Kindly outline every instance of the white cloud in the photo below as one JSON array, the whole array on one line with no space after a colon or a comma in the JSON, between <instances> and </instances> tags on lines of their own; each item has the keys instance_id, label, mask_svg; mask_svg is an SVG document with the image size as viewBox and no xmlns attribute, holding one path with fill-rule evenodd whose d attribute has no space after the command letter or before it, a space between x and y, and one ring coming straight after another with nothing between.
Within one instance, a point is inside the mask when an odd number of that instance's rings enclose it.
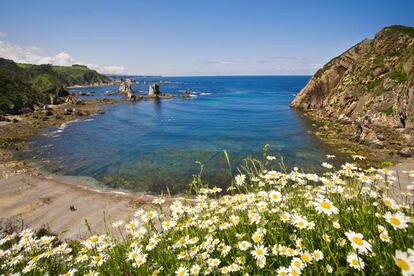
<instances>
[{"instance_id":1,"label":"white cloud","mask_svg":"<svg viewBox=\"0 0 414 276\"><path fill-rule=\"evenodd\" d=\"M109 74L120 74L125 73L125 67L123 66L102 66L91 64L87 64L85 65L99 72L103 72Z\"/></svg>"},{"instance_id":2,"label":"white cloud","mask_svg":"<svg viewBox=\"0 0 414 276\"><path fill-rule=\"evenodd\" d=\"M7 35L3 32L0 32L0 38L5 36Z\"/></svg>"},{"instance_id":3,"label":"white cloud","mask_svg":"<svg viewBox=\"0 0 414 276\"><path fill-rule=\"evenodd\" d=\"M51 56L46 56L41 54L39 47L27 46L22 46L8 42L0 40L0 53L0 57L12 60L19 63L42 64L51 64L56 65L69 66L75 64L83 64L96 70L101 73L120 74L125 72L125 66L105 65L97 65L84 63L74 58L69 54L65 52L61 52L55 55ZM0 39L6 34L0 32Z\"/></svg>"}]
</instances>

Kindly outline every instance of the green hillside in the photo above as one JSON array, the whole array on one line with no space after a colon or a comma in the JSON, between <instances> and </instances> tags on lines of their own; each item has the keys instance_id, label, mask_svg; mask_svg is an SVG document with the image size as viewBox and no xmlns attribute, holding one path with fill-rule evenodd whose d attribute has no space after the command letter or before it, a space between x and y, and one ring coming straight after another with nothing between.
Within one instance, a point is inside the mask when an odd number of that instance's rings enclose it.
<instances>
[{"instance_id":1,"label":"green hillside","mask_svg":"<svg viewBox=\"0 0 414 276\"><path fill-rule=\"evenodd\" d=\"M40 65L24 64L16 63L11 60L0 58L0 114L10 113L15 115L21 107L28 107L32 108L35 103L45 103L49 101L49 95L56 93L56 88L63 92L67 86L76 85L87 85L99 83L106 83L110 82L110 78L106 77L87 67L82 65L64 66Z\"/></svg>"}]
</instances>

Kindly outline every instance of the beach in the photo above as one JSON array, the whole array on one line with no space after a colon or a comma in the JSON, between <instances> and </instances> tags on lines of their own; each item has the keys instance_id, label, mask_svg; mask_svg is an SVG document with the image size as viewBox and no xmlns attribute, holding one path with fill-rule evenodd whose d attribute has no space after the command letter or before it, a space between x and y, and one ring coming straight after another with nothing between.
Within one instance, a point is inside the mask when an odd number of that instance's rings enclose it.
<instances>
[{"instance_id":1,"label":"beach","mask_svg":"<svg viewBox=\"0 0 414 276\"><path fill-rule=\"evenodd\" d=\"M8 169L11 176L0 179L0 216L4 223L13 223L36 229L44 227L64 238L77 239L91 235L85 223L87 219L93 232L104 233L106 230L106 226L110 226L112 222L119 220L128 221L136 209L150 203L152 199L148 196L110 191L103 191L82 186L79 181L66 179L58 176L52 176L36 175L26 172L14 174L9 168L2 167L1 171L4 175ZM69 209L71 205L75 208L74 212Z\"/></svg>"}]
</instances>

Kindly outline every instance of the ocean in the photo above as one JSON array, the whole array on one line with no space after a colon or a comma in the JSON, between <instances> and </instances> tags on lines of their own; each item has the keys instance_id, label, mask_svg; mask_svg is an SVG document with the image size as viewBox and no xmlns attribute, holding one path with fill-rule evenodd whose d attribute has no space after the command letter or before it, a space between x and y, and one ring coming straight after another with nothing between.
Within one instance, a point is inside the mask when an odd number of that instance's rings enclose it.
<instances>
[{"instance_id":1,"label":"ocean","mask_svg":"<svg viewBox=\"0 0 414 276\"><path fill-rule=\"evenodd\" d=\"M94 178L104 187L150 193L169 192L174 194L185 192L194 175L199 173L200 166L196 161L203 163L202 179L205 183L225 187L231 177L230 170L224 154L226 150L230 158L232 174L238 173L244 163L244 158L251 157L262 158L263 148L267 143L271 146L268 153L282 159L288 170L296 166L306 171L318 169L326 154L335 154L334 150L321 142L309 131L316 131L311 122L298 111L288 106L295 96L307 83L309 76L233 76L229 77L167 77L153 78L135 77L141 83L132 85L135 91L148 92L148 84L162 80L167 83L161 85L161 91L178 95L189 88L193 91L192 96L185 100L178 97L169 100L122 103L102 107L106 110L106 115L98 115L67 124L59 128L47 129L31 140L29 148L23 155L45 171L69 176ZM93 96L83 98L120 97L122 95L104 96L105 91L116 91L117 87L112 86L71 89L75 93L94 92Z\"/></svg>"}]
</instances>

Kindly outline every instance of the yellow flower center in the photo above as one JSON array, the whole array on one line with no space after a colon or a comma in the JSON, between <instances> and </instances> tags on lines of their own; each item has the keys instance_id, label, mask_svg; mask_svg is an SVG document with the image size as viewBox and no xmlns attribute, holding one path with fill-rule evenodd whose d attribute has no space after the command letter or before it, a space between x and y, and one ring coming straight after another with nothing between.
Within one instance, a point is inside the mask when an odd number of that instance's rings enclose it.
<instances>
[{"instance_id":1,"label":"yellow flower center","mask_svg":"<svg viewBox=\"0 0 414 276\"><path fill-rule=\"evenodd\" d=\"M308 262L310 262L310 256L306 254L303 254L301 257L303 261Z\"/></svg>"},{"instance_id":2,"label":"yellow flower center","mask_svg":"<svg viewBox=\"0 0 414 276\"><path fill-rule=\"evenodd\" d=\"M358 266L360 265L360 263L358 259L352 259L352 264Z\"/></svg>"},{"instance_id":3,"label":"yellow flower center","mask_svg":"<svg viewBox=\"0 0 414 276\"><path fill-rule=\"evenodd\" d=\"M354 243L355 243L360 246L361 246L365 243L364 242L361 238L357 237L353 237L352 239Z\"/></svg>"},{"instance_id":4,"label":"yellow flower center","mask_svg":"<svg viewBox=\"0 0 414 276\"><path fill-rule=\"evenodd\" d=\"M396 217L392 217L391 216L390 221L393 225L399 226L401 223L401 221Z\"/></svg>"},{"instance_id":5,"label":"yellow flower center","mask_svg":"<svg viewBox=\"0 0 414 276\"><path fill-rule=\"evenodd\" d=\"M410 270L410 266L408 262L403 259L399 258L397 258L396 261L397 266L401 268L404 271L408 271Z\"/></svg>"},{"instance_id":6,"label":"yellow flower center","mask_svg":"<svg viewBox=\"0 0 414 276\"><path fill-rule=\"evenodd\" d=\"M296 267L300 267L300 262L299 261L295 261L294 264Z\"/></svg>"},{"instance_id":7,"label":"yellow flower center","mask_svg":"<svg viewBox=\"0 0 414 276\"><path fill-rule=\"evenodd\" d=\"M299 223L298 221L298 226L300 227L304 227L304 222L300 221Z\"/></svg>"},{"instance_id":8,"label":"yellow flower center","mask_svg":"<svg viewBox=\"0 0 414 276\"><path fill-rule=\"evenodd\" d=\"M180 271L179 274L179 276L184 276L185 275L184 271Z\"/></svg>"},{"instance_id":9,"label":"yellow flower center","mask_svg":"<svg viewBox=\"0 0 414 276\"><path fill-rule=\"evenodd\" d=\"M259 248L259 249L256 250L256 254L260 256L260 255L264 255L262 254L264 253L263 250Z\"/></svg>"},{"instance_id":10,"label":"yellow flower center","mask_svg":"<svg viewBox=\"0 0 414 276\"><path fill-rule=\"evenodd\" d=\"M90 242L94 243L98 241L98 237L94 236L96 237L91 237L89 238Z\"/></svg>"},{"instance_id":11,"label":"yellow flower center","mask_svg":"<svg viewBox=\"0 0 414 276\"><path fill-rule=\"evenodd\" d=\"M138 258L138 253L134 252L131 254L131 257L135 259L137 256Z\"/></svg>"},{"instance_id":12,"label":"yellow flower center","mask_svg":"<svg viewBox=\"0 0 414 276\"><path fill-rule=\"evenodd\" d=\"M331 209L331 204L329 202L323 201L324 202L320 202L322 203L320 204L322 208L327 209Z\"/></svg>"},{"instance_id":13,"label":"yellow flower center","mask_svg":"<svg viewBox=\"0 0 414 276\"><path fill-rule=\"evenodd\" d=\"M391 201L389 200L384 200L384 204L389 207L392 205Z\"/></svg>"}]
</instances>

